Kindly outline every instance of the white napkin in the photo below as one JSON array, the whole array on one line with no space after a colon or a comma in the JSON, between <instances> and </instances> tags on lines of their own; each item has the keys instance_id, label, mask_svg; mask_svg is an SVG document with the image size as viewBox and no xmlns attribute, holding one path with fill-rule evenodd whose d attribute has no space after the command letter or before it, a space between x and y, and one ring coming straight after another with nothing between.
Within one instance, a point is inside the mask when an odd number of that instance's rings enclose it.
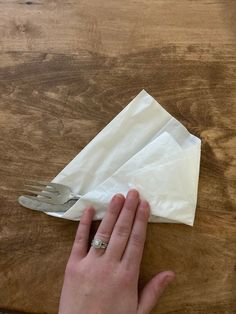
<instances>
[{"instance_id":1,"label":"white napkin","mask_svg":"<svg viewBox=\"0 0 236 314\"><path fill-rule=\"evenodd\" d=\"M182 223L193 226L197 199L201 140L190 134L184 126L167 112L156 100L143 90L60 172L53 180L53 182L61 183L70 187L74 194L79 194L83 196L65 213L57 212L46 212L50 215L73 220L79 220L86 206L92 206L96 209L95 220L102 219L110 200L115 193L121 193L126 194L130 188L136 188L139 192L141 197L147 200L150 204L151 209L150 222L167 222Z\"/></svg>"}]
</instances>

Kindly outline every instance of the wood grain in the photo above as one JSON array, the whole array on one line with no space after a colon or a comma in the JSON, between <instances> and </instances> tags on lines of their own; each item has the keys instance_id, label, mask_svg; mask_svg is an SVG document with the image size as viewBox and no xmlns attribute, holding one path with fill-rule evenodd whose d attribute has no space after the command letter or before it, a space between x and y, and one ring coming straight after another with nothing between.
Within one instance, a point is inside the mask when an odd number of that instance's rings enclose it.
<instances>
[{"instance_id":1,"label":"wood grain","mask_svg":"<svg viewBox=\"0 0 236 314\"><path fill-rule=\"evenodd\" d=\"M1 212L0 221L0 309L41 314L46 313L53 314L57 311L64 270L78 223L54 218L25 209L16 203L26 179L52 179L143 87L193 133L202 139L202 152L198 202L195 227L178 225L149 224L147 240L141 269L140 288L158 271L172 269L177 273L177 279L163 297L153 313L232 314L236 312L236 224L235 201L235 151L236 45L235 1L207 1L143 1L74 1L66 2L52 1L16 1L0 2L0 179ZM99 224L94 223L91 238Z\"/></svg>"}]
</instances>

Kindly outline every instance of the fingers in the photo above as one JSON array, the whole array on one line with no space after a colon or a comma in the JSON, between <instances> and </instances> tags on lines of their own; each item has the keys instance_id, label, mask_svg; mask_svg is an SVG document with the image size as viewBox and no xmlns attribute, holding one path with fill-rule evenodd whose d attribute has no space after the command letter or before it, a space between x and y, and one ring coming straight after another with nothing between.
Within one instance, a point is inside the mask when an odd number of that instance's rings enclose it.
<instances>
[{"instance_id":1,"label":"fingers","mask_svg":"<svg viewBox=\"0 0 236 314\"><path fill-rule=\"evenodd\" d=\"M126 249L122 259L122 262L126 264L126 268L130 269L131 268L138 274L138 270L139 270L142 257L146 236L146 232L148 220L150 212L149 206L148 202L144 201L141 201L138 207L136 214L134 223Z\"/></svg>"},{"instance_id":2,"label":"fingers","mask_svg":"<svg viewBox=\"0 0 236 314\"><path fill-rule=\"evenodd\" d=\"M163 272L159 274L150 280L144 288L140 295L139 301L138 314L149 314L156 304L159 298L164 291L168 284L172 282L175 278L175 274L170 271L166 271L168 272Z\"/></svg>"},{"instance_id":3,"label":"fingers","mask_svg":"<svg viewBox=\"0 0 236 314\"><path fill-rule=\"evenodd\" d=\"M92 208L87 208L81 217L74 242L72 249L70 258L79 260L80 259L81 259L87 255L88 245L89 235L92 221L94 214L94 209Z\"/></svg>"},{"instance_id":4,"label":"fingers","mask_svg":"<svg viewBox=\"0 0 236 314\"><path fill-rule=\"evenodd\" d=\"M94 238L97 238L107 243L109 243L110 238L115 224L117 220L125 201L125 197L121 194L116 194L112 199L111 201L104 217L100 224L98 229ZM96 254L97 256L105 254L104 253L104 249L97 249L91 246L89 254Z\"/></svg>"},{"instance_id":5,"label":"fingers","mask_svg":"<svg viewBox=\"0 0 236 314\"><path fill-rule=\"evenodd\" d=\"M125 202L118 219L114 227L110 240L109 244L106 250L106 255L113 259L120 260L123 254L129 237L131 232L134 219L139 201L139 193L135 190L130 190L127 195Z\"/></svg>"},{"instance_id":6,"label":"fingers","mask_svg":"<svg viewBox=\"0 0 236 314\"><path fill-rule=\"evenodd\" d=\"M126 199L120 193L114 196L111 201L104 217L96 233L95 237L109 244L106 250L102 249L96 249L91 246L89 253L92 254L96 254L97 256L105 254L118 260L124 255L124 260L128 265L132 263L131 260L135 260L135 264L138 268L141 261L146 234L146 230L149 213L149 204L145 201L140 201L138 192L135 190L130 190L127 195ZM81 259L87 255L89 234L92 221L94 214L94 208L87 208L82 215L71 252L71 258Z\"/></svg>"}]
</instances>

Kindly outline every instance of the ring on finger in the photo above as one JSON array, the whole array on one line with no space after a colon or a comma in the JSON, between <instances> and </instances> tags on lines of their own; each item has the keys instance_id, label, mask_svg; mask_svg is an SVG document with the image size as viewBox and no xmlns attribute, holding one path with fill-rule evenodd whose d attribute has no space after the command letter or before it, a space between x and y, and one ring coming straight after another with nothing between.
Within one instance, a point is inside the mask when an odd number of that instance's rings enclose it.
<instances>
[{"instance_id":1,"label":"ring on finger","mask_svg":"<svg viewBox=\"0 0 236 314\"><path fill-rule=\"evenodd\" d=\"M94 238L91 243L91 247L92 246L96 249L106 249L108 245L109 244L105 242L98 238Z\"/></svg>"}]
</instances>

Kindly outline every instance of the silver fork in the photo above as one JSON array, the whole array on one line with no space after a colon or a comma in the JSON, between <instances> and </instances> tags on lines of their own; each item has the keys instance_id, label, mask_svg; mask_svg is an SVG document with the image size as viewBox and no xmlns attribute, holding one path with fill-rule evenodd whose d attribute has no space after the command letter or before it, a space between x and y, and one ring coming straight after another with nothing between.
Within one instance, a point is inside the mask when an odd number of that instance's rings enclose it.
<instances>
[{"instance_id":1,"label":"silver fork","mask_svg":"<svg viewBox=\"0 0 236 314\"><path fill-rule=\"evenodd\" d=\"M77 200L82 196L80 195L74 195L69 187L65 185L57 183L42 181L31 181L30 180L31 184L26 184L24 185L32 189L24 189L25 192L30 193L35 195L36 196L28 195L24 195L31 199L50 204L63 204L69 201L70 200Z\"/></svg>"}]
</instances>

